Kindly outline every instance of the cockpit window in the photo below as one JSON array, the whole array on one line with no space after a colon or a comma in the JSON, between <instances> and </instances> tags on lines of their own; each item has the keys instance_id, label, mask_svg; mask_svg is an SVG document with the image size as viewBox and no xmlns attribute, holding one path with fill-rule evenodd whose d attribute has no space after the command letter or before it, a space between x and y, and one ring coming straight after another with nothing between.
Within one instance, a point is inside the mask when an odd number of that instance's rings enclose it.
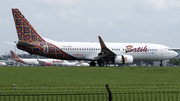
<instances>
[{"instance_id":1,"label":"cockpit window","mask_svg":"<svg viewBox=\"0 0 180 101\"><path fill-rule=\"evenodd\" d=\"M167 49L170 51L172 51L172 49Z\"/></svg>"}]
</instances>

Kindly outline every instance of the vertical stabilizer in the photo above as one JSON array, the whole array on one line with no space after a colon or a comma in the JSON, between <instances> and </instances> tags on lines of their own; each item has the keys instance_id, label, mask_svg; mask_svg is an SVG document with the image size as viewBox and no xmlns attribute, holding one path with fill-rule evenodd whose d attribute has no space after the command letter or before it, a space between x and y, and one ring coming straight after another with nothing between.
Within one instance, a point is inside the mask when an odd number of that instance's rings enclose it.
<instances>
[{"instance_id":1,"label":"vertical stabilizer","mask_svg":"<svg viewBox=\"0 0 180 101\"><path fill-rule=\"evenodd\" d=\"M10 51L11 55L13 59L19 59L19 57L12 51Z\"/></svg>"},{"instance_id":2,"label":"vertical stabilizer","mask_svg":"<svg viewBox=\"0 0 180 101\"><path fill-rule=\"evenodd\" d=\"M19 57L12 51L10 51L10 52L12 56L12 60L16 61L17 62L23 63L27 64Z\"/></svg>"},{"instance_id":3,"label":"vertical stabilizer","mask_svg":"<svg viewBox=\"0 0 180 101\"><path fill-rule=\"evenodd\" d=\"M24 16L19 10L20 9L13 8L12 10L15 26L15 27L17 31L18 38L19 40L17 44L17 48L27 52L31 54L36 54L38 55L47 57L51 58L62 59L71 60L78 59L74 57L61 50L61 49L52 43L55 41L51 41L51 43L44 40L35 30L32 26L27 20Z\"/></svg>"},{"instance_id":4,"label":"vertical stabilizer","mask_svg":"<svg viewBox=\"0 0 180 101\"><path fill-rule=\"evenodd\" d=\"M12 11L14 19L15 25L17 32L19 41L28 42L45 42L45 41L35 30L32 26L27 20L24 16L19 10L20 9L17 9L13 8Z\"/></svg>"}]
</instances>

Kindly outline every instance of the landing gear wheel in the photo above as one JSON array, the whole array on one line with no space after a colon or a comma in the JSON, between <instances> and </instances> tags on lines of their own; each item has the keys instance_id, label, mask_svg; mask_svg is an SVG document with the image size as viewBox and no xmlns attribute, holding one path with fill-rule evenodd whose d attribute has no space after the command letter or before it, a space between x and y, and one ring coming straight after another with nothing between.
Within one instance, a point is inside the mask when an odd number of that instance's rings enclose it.
<instances>
[{"instance_id":1,"label":"landing gear wheel","mask_svg":"<svg viewBox=\"0 0 180 101\"><path fill-rule=\"evenodd\" d=\"M90 61L90 66L95 66L96 64L93 60L91 63Z\"/></svg>"},{"instance_id":2,"label":"landing gear wheel","mask_svg":"<svg viewBox=\"0 0 180 101\"><path fill-rule=\"evenodd\" d=\"M104 66L104 62L102 61L98 61L98 65L102 67Z\"/></svg>"}]
</instances>

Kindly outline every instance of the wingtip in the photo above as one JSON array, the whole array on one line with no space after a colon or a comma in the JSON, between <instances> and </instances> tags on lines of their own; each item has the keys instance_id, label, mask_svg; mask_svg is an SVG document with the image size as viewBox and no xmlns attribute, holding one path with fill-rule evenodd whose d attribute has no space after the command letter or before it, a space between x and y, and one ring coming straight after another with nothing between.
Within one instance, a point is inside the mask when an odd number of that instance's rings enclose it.
<instances>
[{"instance_id":1,"label":"wingtip","mask_svg":"<svg viewBox=\"0 0 180 101\"><path fill-rule=\"evenodd\" d=\"M99 35L98 38L99 36L99 41L102 49L103 49L107 48L102 39Z\"/></svg>"},{"instance_id":2,"label":"wingtip","mask_svg":"<svg viewBox=\"0 0 180 101\"><path fill-rule=\"evenodd\" d=\"M103 40L102 39L99 35L98 38L99 40Z\"/></svg>"}]
</instances>

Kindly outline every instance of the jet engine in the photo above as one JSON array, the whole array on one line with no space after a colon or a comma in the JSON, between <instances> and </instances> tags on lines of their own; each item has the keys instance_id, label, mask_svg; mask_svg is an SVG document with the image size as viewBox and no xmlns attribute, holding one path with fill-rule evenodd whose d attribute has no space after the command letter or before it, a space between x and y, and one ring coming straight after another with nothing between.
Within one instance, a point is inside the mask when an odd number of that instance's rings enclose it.
<instances>
[{"instance_id":1,"label":"jet engine","mask_svg":"<svg viewBox=\"0 0 180 101\"><path fill-rule=\"evenodd\" d=\"M120 56L116 56L115 59L114 63L117 64L124 64L133 63L133 57L130 55L122 55Z\"/></svg>"}]
</instances>

